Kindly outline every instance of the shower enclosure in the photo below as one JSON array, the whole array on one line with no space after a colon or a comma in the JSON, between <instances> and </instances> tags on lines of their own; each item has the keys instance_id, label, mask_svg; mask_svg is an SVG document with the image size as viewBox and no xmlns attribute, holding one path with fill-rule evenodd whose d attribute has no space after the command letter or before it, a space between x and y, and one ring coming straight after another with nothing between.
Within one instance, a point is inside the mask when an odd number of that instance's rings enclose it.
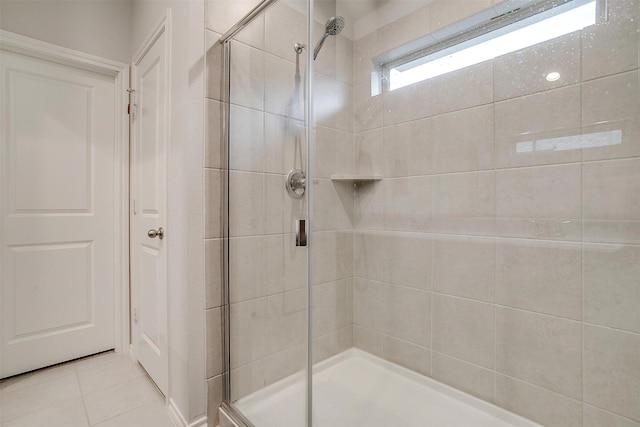
<instances>
[{"instance_id":1,"label":"shower enclosure","mask_svg":"<svg viewBox=\"0 0 640 427\"><path fill-rule=\"evenodd\" d=\"M389 1L311 0L265 0L219 40L224 72L225 186L224 229L224 384L223 423L260 427L397 426L640 426L640 135L639 98L640 4L637 0L393 0Z\"/></svg>"}]
</instances>

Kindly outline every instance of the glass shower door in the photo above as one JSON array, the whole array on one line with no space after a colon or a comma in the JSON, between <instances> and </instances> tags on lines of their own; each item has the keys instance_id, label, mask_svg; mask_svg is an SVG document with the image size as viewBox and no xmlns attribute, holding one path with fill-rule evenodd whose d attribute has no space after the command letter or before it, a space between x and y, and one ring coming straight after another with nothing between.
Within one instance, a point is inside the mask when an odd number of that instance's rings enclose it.
<instances>
[{"instance_id":1,"label":"glass shower door","mask_svg":"<svg viewBox=\"0 0 640 427\"><path fill-rule=\"evenodd\" d=\"M227 192L228 197L227 240L228 244L227 331L229 386L228 400L254 426L303 426L306 418L307 312L307 246L297 246L296 231L307 217L306 195L303 190L307 151L304 102L306 50L295 44L306 45L307 36L306 1L298 2L277 2L235 36L228 44L229 106L227 123L229 127ZM295 178L290 193L285 184L290 172ZM284 378L291 387L288 392L281 392Z\"/></svg>"}]
</instances>

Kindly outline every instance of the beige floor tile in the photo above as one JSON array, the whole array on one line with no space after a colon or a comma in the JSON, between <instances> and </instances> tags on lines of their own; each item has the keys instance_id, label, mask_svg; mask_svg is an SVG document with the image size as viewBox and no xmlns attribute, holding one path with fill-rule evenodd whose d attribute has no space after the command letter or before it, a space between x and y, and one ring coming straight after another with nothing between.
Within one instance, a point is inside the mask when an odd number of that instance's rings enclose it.
<instances>
[{"instance_id":1,"label":"beige floor tile","mask_svg":"<svg viewBox=\"0 0 640 427\"><path fill-rule=\"evenodd\" d=\"M114 357L109 357L104 360L93 362L100 365L99 367L91 364L78 366L77 374L81 389L83 394L88 394L98 390L136 378L146 374L140 365L132 360L128 355L119 355ZM106 364L107 359L111 362Z\"/></svg>"},{"instance_id":2,"label":"beige floor tile","mask_svg":"<svg viewBox=\"0 0 640 427\"><path fill-rule=\"evenodd\" d=\"M38 412L51 407L59 405L64 402L81 396L79 385L75 373L72 373L59 378L39 384L35 384L10 392L4 392L1 401L2 410L1 420L3 421L19 417Z\"/></svg>"},{"instance_id":3,"label":"beige floor tile","mask_svg":"<svg viewBox=\"0 0 640 427\"><path fill-rule=\"evenodd\" d=\"M75 373L75 368L74 363L66 363L20 375L14 376L0 382L0 387L4 393L8 393L14 391L30 386L43 383Z\"/></svg>"},{"instance_id":4,"label":"beige floor tile","mask_svg":"<svg viewBox=\"0 0 640 427\"><path fill-rule=\"evenodd\" d=\"M91 424L95 424L137 408L160 398L161 395L152 383L147 377L143 376L84 395L85 404L89 418Z\"/></svg>"},{"instance_id":5,"label":"beige floor tile","mask_svg":"<svg viewBox=\"0 0 640 427\"><path fill-rule=\"evenodd\" d=\"M96 427L120 427L124 426L131 427L176 427L171 419L165 407L163 399L159 399L142 406L97 424Z\"/></svg>"},{"instance_id":6,"label":"beige floor tile","mask_svg":"<svg viewBox=\"0 0 640 427\"><path fill-rule=\"evenodd\" d=\"M73 399L27 415L2 422L2 427L40 427L44 426L51 427L89 427L88 420L82 399L79 397Z\"/></svg>"}]
</instances>

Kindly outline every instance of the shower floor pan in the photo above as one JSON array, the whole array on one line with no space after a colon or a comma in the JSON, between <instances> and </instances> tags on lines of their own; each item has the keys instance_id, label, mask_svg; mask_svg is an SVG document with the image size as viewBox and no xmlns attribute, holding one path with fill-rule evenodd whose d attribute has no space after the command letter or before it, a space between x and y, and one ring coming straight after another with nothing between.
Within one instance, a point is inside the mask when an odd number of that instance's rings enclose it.
<instances>
[{"instance_id":1,"label":"shower floor pan","mask_svg":"<svg viewBox=\"0 0 640 427\"><path fill-rule=\"evenodd\" d=\"M538 424L448 386L360 350L352 348L314 366L313 407L314 427L534 427ZM305 385L302 373L297 373L237 401L235 405L256 427L304 427Z\"/></svg>"}]
</instances>

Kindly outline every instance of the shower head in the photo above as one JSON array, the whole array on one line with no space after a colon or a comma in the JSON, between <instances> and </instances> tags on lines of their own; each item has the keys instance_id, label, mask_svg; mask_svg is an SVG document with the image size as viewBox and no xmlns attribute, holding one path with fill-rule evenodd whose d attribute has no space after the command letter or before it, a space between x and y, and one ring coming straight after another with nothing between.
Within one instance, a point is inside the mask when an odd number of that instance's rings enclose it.
<instances>
[{"instance_id":1,"label":"shower head","mask_svg":"<svg viewBox=\"0 0 640 427\"><path fill-rule=\"evenodd\" d=\"M325 25L325 32L329 35L337 35L341 33L345 26L345 22L343 16L336 16L338 17L333 17L328 20Z\"/></svg>"},{"instance_id":2,"label":"shower head","mask_svg":"<svg viewBox=\"0 0 640 427\"><path fill-rule=\"evenodd\" d=\"M313 59L316 59L325 41L328 36L333 36L337 35L341 33L345 26L345 19L341 16L336 16L338 17L333 17L328 20L325 25L325 32L322 38L316 46L314 50L314 54Z\"/></svg>"}]
</instances>

